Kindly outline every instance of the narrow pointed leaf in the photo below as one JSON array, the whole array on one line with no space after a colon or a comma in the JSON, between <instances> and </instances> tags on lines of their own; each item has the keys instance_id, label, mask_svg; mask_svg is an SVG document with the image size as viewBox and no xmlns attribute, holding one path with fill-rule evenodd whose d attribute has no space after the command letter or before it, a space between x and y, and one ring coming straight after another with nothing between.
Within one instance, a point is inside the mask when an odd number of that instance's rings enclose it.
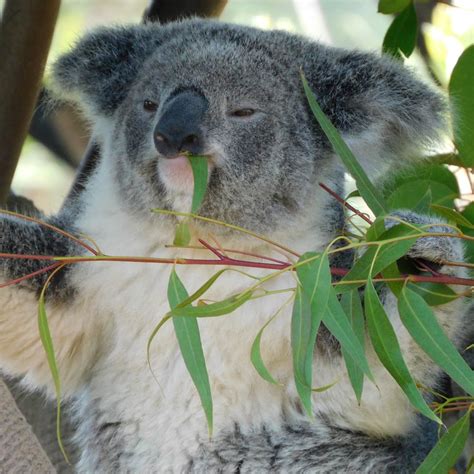
<instances>
[{"instance_id":1,"label":"narrow pointed leaf","mask_svg":"<svg viewBox=\"0 0 474 474\"><path fill-rule=\"evenodd\" d=\"M430 357L439 366L459 385L468 393L474 397L474 372L467 364L441 328L431 309L426 303L423 298L405 286L400 295L398 305L401 320L410 334L416 342Z\"/></svg>"},{"instance_id":2,"label":"narrow pointed leaf","mask_svg":"<svg viewBox=\"0 0 474 474\"><path fill-rule=\"evenodd\" d=\"M368 331L375 351L381 362L392 376L407 396L411 403L416 408L425 416L439 423L440 421L428 406L418 390L414 381L411 376L403 358L399 344L393 328L387 315L384 308L381 303L371 280L368 280L364 299Z\"/></svg>"},{"instance_id":3,"label":"narrow pointed leaf","mask_svg":"<svg viewBox=\"0 0 474 474\"><path fill-rule=\"evenodd\" d=\"M179 223L176 228L176 232L175 237L173 243L173 245L181 247L184 247L189 245L191 238L191 236L188 223L185 221Z\"/></svg>"},{"instance_id":4,"label":"narrow pointed leaf","mask_svg":"<svg viewBox=\"0 0 474 474\"><path fill-rule=\"evenodd\" d=\"M317 332L326 309L331 283L331 276L327 254L323 253L316 259L297 267L297 275L300 283L297 289L292 318L291 336L293 355L293 363L296 386L304 407L308 414L312 417L311 402L311 394L314 350ZM315 253L306 253L299 259L299 263L318 255Z\"/></svg>"},{"instance_id":5,"label":"narrow pointed leaf","mask_svg":"<svg viewBox=\"0 0 474 474\"><path fill-rule=\"evenodd\" d=\"M194 188L192 202L191 212L195 214L199 209L205 196L207 188L208 176L208 162L206 157L200 156L191 156L188 158L192 169L194 181Z\"/></svg>"},{"instance_id":6,"label":"narrow pointed leaf","mask_svg":"<svg viewBox=\"0 0 474 474\"><path fill-rule=\"evenodd\" d=\"M472 86L474 82L474 45L471 45L462 53L455 66L450 79L449 88L449 96L453 115L454 141L459 152L459 158L466 167L474 167L474 95L472 92Z\"/></svg>"},{"instance_id":7,"label":"narrow pointed leaf","mask_svg":"<svg viewBox=\"0 0 474 474\"><path fill-rule=\"evenodd\" d=\"M309 300L299 283L296 290L291 323L291 343L293 359L293 365L295 385L303 406L309 417L313 416L311 399L312 371L312 365L313 351L308 358L309 349L312 345L314 351L314 345L316 334L313 335L311 307Z\"/></svg>"},{"instance_id":8,"label":"narrow pointed leaf","mask_svg":"<svg viewBox=\"0 0 474 474\"><path fill-rule=\"evenodd\" d=\"M327 310L323 318L323 322L327 328L336 338L340 342L341 346L370 380L374 382L374 378L370 370L368 362L365 355L364 350L357 337L346 315L345 315L341 305L333 288L331 287L329 294Z\"/></svg>"},{"instance_id":9,"label":"narrow pointed leaf","mask_svg":"<svg viewBox=\"0 0 474 474\"><path fill-rule=\"evenodd\" d=\"M409 239L383 243L378 252L376 246L370 246L367 250L356 262L350 271L340 282L356 280L365 280L370 277L371 278L375 276L400 258L404 256L416 241L419 231L403 224L398 224L385 232L380 236L379 240L395 239L398 237L404 237L414 235L414 237ZM364 282L344 285L339 285L338 291L344 292L362 286ZM375 264L371 264L376 256Z\"/></svg>"},{"instance_id":10,"label":"narrow pointed leaf","mask_svg":"<svg viewBox=\"0 0 474 474\"><path fill-rule=\"evenodd\" d=\"M268 370L262 358L260 346L261 340L263 333L266 328L273 320L275 316L273 316L270 320L266 322L264 326L259 331L252 345L251 350L251 361L259 375L265 380L271 384L280 385L273 377Z\"/></svg>"},{"instance_id":11,"label":"narrow pointed leaf","mask_svg":"<svg viewBox=\"0 0 474 474\"><path fill-rule=\"evenodd\" d=\"M329 294L329 289L331 285L331 275L327 253L322 253L319 258L297 267L296 271L303 290L309 300L313 316L313 320L319 321L317 325L318 327L326 307ZM310 258L318 255L313 252L309 252L301 255L298 264Z\"/></svg>"},{"instance_id":12,"label":"narrow pointed leaf","mask_svg":"<svg viewBox=\"0 0 474 474\"><path fill-rule=\"evenodd\" d=\"M252 291L246 291L246 292L232 296L224 300L214 303L202 306L195 306L177 307L171 311L171 316L200 317L216 317L228 314L237 309L250 299L252 295Z\"/></svg>"},{"instance_id":13,"label":"narrow pointed leaf","mask_svg":"<svg viewBox=\"0 0 474 474\"><path fill-rule=\"evenodd\" d=\"M208 291L221 275L229 270L229 268L225 268L215 273L212 277L211 277L199 288L195 292L180 303L175 307L178 308L184 307L189 305L202 296Z\"/></svg>"},{"instance_id":14,"label":"narrow pointed leaf","mask_svg":"<svg viewBox=\"0 0 474 474\"><path fill-rule=\"evenodd\" d=\"M379 0L378 7L378 13L389 14L397 13L403 10L410 4L412 0Z\"/></svg>"},{"instance_id":15,"label":"narrow pointed leaf","mask_svg":"<svg viewBox=\"0 0 474 474\"><path fill-rule=\"evenodd\" d=\"M350 149L344 141L340 134L322 110L303 73L301 73L304 90L311 109L320 126L335 150L343 162L348 171L356 181L357 187L361 195L375 215L387 213L388 209L381 194L373 185Z\"/></svg>"},{"instance_id":16,"label":"narrow pointed leaf","mask_svg":"<svg viewBox=\"0 0 474 474\"><path fill-rule=\"evenodd\" d=\"M461 455L469 435L470 421L470 414L468 411L464 416L459 419L441 438L416 471L416 474L424 474L447 473L454 466Z\"/></svg>"},{"instance_id":17,"label":"narrow pointed leaf","mask_svg":"<svg viewBox=\"0 0 474 474\"><path fill-rule=\"evenodd\" d=\"M455 209L440 205L432 204L431 208L441 215L448 219L450 221L455 223L466 227L470 229L474 229L474 225L460 213Z\"/></svg>"},{"instance_id":18,"label":"narrow pointed leaf","mask_svg":"<svg viewBox=\"0 0 474 474\"><path fill-rule=\"evenodd\" d=\"M343 295L341 299L341 305L351 325L354 332L363 348L364 348L365 338L365 325L362 306L358 290L353 290ZM360 403L363 389L363 385L364 373L355 362L348 352L343 347L342 352L348 373L349 378L358 402Z\"/></svg>"},{"instance_id":19,"label":"narrow pointed leaf","mask_svg":"<svg viewBox=\"0 0 474 474\"><path fill-rule=\"evenodd\" d=\"M174 317L173 322L175 331L183 359L198 392L206 417L210 434L212 433L213 419L213 404L208 374L201 341L199 327L196 318L186 318ZM174 268L171 273L168 288L168 299L171 309L175 308L184 300L189 296L183 284L176 273Z\"/></svg>"},{"instance_id":20,"label":"narrow pointed leaf","mask_svg":"<svg viewBox=\"0 0 474 474\"><path fill-rule=\"evenodd\" d=\"M41 291L38 303L38 328L41 342L45 351L48 364L55 388L56 401L57 405L56 412L56 434L58 445L63 456L67 463L69 463L68 457L63 444L61 432L61 384L59 372L56 359L54 347L49 327L47 315L45 307L45 294L48 284L46 284Z\"/></svg>"},{"instance_id":21,"label":"narrow pointed leaf","mask_svg":"<svg viewBox=\"0 0 474 474\"><path fill-rule=\"evenodd\" d=\"M448 285L436 283L428 282L421 282L419 283L409 283L409 288L421 296L425 300L428 305L432 306L436 306L446 304L451 302L461 297L453 291Z\"/></svg>"},{"instance_id":22,"label":"narrow pointed leaf","mask_svg":"<svg viewBox=\"0 0 474 474\"><path fill-rule=\"evenodd\" d=\"M415 8L411 1L408 6L396 16L389 28L384 38L382 48L383 52L391 55L396 58L403 59L403 56L408 58L415 49L418 31L418 23Z\"/></svg>"}]
</instances>

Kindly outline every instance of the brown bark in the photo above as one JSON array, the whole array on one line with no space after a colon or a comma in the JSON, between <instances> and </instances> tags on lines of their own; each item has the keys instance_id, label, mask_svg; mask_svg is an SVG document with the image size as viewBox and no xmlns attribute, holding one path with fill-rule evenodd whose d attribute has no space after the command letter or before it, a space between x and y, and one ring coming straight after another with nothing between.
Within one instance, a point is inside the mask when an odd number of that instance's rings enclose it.
<instances>
[{"instance_id":1,"label":"brown bark","mask_svg":"<svg viewBox=\"0 0 474 474\"><path fill-rule=\"evenodd\" d=\"M6 0L0 23L0 173L0 203L4 203L7 197L23 143L26 137L40 87L46 61L60 5L60 0Z\"/></svg>"}]
</instances>

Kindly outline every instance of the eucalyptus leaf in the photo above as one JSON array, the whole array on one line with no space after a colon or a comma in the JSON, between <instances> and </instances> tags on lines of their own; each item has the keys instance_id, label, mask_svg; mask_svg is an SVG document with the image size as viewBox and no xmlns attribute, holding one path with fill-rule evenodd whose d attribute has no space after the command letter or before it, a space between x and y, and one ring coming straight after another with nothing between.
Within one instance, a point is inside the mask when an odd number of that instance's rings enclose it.
<instances>
[{"instance_id":1,"label":"eucalyptus leaf","mask_svg":"<svg viewBox=\"0 0 474 474\"><path fill-rule=\"evenodd\" d=\"M470 423L470 412L467 412L464 416L459 419L441 438L422 463L417 470L415 474L424 474L447 473L454 466L461 455L469 435Z\"/></svg>"},{"instance_id":2,"label":"eucalyptus leaf","mask_svg":"<svg viewBox=\"0 0 474 474\"><path fill-rule=\"evenodd\" d=\"M474 225L460 213L455 209L439 205L433 204L431 207L436 213L441 215L454 224L458 224L468 228L474 231Z\"/></svg>"},{"instance_id":3,"label":"eucalyptus leaf","mask_svg":"<svg viewBox=\"0 0 474 474\"><path fill-rule=\"evenodd\" d=\"M351 325L354 332L363 348L365 343L365 326L363 310L358 290L352 290L341 297L341 305ZM349 378L358 402L360 403L362 395L363 387L364 373L349 354L346 349L342 348L342 352L348 373Z\"/></svg>"},{"instance_id":4,"label":"eucalyptus leaf","mask_svg":"<svg viewBox=\"0 0 474 474\"><path fill-rule=\"evenodd\" d=\"M313 328L311 307L309 299L304 292L300 283L296 290L295 299L293 307L291 323L291 342L295 385L303 406L308 416L313 418L312 405L311 389L312 383L312 363L314 352L314 345L316 337L316 332ZM311 346L313 349L310 353Z\"/></svg>"},{"instance_id":5,"label":"eucalyptus leaf","mask_svg":"<svg viewBox=\"0 0 474 474\"><path fill-rule=\"evenodd\" d=\"M191 238L191 236L188 223L185 221L178 223L176 230L175 237L173 243L173 245L180 247L185 247L189 245Z\"/></svg>"},{"instance_id":6,"label":"eucalyptus leaf","mask_svg":"<svg viewBox=\"0 0 474 474\"><path fill-rule=\"evenodd\" d=\"M350 271L344 277L341 282L349 282L353 280L361 280L361 283L350 283L338 286L338 291L343 292L362 286L367 278L375 276L400 258L404 256L416 241L417 239L416 235L420 233L420 230L401 223L384 232L379 238L379 240L390 240L413 235L413 238L402 240L396 240L382 244L377 253L377 246L370 246L365 253L358 259Z\"/></svg>"},{"instance_id":7,"label":"eucalyptus leaf","mask_svg":"<svg viewBox=\"0 0 474 474\"><path fill-rule=\"evenodd\" d=\"M196 214L201 206L205 196L207 188L208 176L208 161L206 157L193 155L188 157L192 169L194 181L194 186L191 211L194 214Z\"/></svg>"},{"instance_id":8,"label":"eucalyptus leaf","mask_svg":"<svg viewBox=\"0 0 474 474\"><path fill-rule=\"evenodd\" d=\"M57 405L56 412L56 434L58 445L63 456L67 463L69 463L68 457L63 444L61 432L61 382L53 343L49 327L45 304L45 293L50 280L48 279L40 294L38 302L38 326L40 338L42 344L45 352L48 364L55 388L56 401Z\"/></svg>"},{"instance_id":9,"label":"eucalyptus leaf","mask_svg":"<svg viewBox=\"0 0 474 474\"><path fill-rule=\"evenodd\" d=\"M416 342L430 357L439 366L459 385L468 393L474 397L474 372L467 364L441 328L431 309L423 299L423 298L405 286L400 295L398 302L399 313L402 322L410 334Z\"/></svg>"},{"instance_id":10,"label":"eucalyptus leaf","mask_svg":"<svg viewBox=\"0 0 474 474\"><path fill-rule=\"evenodd\" d=\"M464 240L465 254L466 260L470 263L474 263L474 241L468 240ZM462 212L463 217L467 219L471 225L474 225L474 202L471 202ZM474 230L470 227L460 225L461 230L468 236L474 237Z\"/></svg>"},{"instance_id":11,"label":"eucalyptus leaf","mask_svg":"<svg viewBox=\"0 0 474 474\"><path fill-rule=\"evenodd\" d=\"M378 7L378 13L389 14L398 13L406 8L410 4L412 0L379 0Z\"/></svg>"},{"instance_id":12,"label":"eucalyptus leaf","mask_svg":"<svg viewBox=\"0 0 474 474\"><path fill-rule=\"evenodd\" d=\"M407 286L422 297L428 305L432 306L436 306L446 304L451 302L459 298L459 295L455 292L447 285L438 283L428 282L420 282L418 283L411 283Z\"/></svg>"},{"instance_id":13,"label":"eucalyptus leaf","mask_svg":"<svg viewBox=\"0 0 474 474\"><path fill-rule=\"evenodd\" d=\"M270 324L273 319L273 316L259 331L252 345L251 350L251 361L258 374L265 380L270 383L276 385L280 385L274 378L269 371L266 366L263 360L261 353L261 338L266 327Z\"/></svg>"},{"instance_id":14,"label":"eucalyptus leaf","mask_svg":"<svg viewBox=\"0 0 474 474\"><path fill-rule=\"evenodd\" d=\"M193 318L174 317L172 318L176 335L183 359L200 397L207 421L210 436L212 434L213 420L213 406L212 397L207 369L201 341L199 328L197 320ZM179 278L174 268L172 268L168 286L168 301L172 310L187 298L188 294L183 284Z\"/></svg>"},{"instance_id":15,"label":"eucalyptus leaf","mask_svg":"<svg viewBox=\"0 0 474 474\"><path fill-rule=\"evenodd\" d=\"M293 356L293 362L296 386L304 407L309 415L312 416L311 405L311 393L314 350L317 332L326 309L331 283L331 275L327 253L320 254L318 259L316 253L308 252L300 257L296 271L300 283L297 289L295 303L293 308L291 337ZM301 263L312 258L312 260L302 265Z\"/></svg>"},{"instance_id":16,"label":"eucalyptus leaf","mask_svg":"<svg viewBox=\"0 0 474 474\"><path fill-rule=\"evenodd\" d=\"M327 310L324 315L323 322L326 327L341 344L341 348L347 352L354 362L370 380L374 382L374 378L372 374L367 360L365 354L364 349L354 331L337 297L335 290L331 286L329 294Z\"/></svg>"},{"instance_id":17,"label":"eucalyptus leaf","mask_svg":"<svg viewBox=\"0 0 474 474\"><path fill-rule=\"evenodd\" d=\"M458 60L452 73L449 84L449 97L453 115L454 141L459 152L459 158L466 167L474 167L474 96L473 92L474 76L474 44L466 48Z\"/></svg>"},{"instance_id":18,"label":"eucalyptus leaf","mask_svg":"<svg viewBox=\"0 0 474 474\"><path fill-rule=\"evenodd\" d=\"M415 8L412 2L410 2L405 9L400 12L395 18L389 28L384 38L382 48L383 52L391 55L396 58L402 59L404 57L408 58L415 49L418 31L418 23Z\"/></svg>"},{"instance_id":19,"label":"eucalyptus leaf","mask_svg":"<svg viewBox=\"0 0 474 474\"><path fill-rule=\"evenodd\" d=\"M178 306L170 312L170 316L193 317L215 317L224 315L232 312L241 306L250 299L252 295L252 291L245 291L245 292L235 295L218 302L204 305L180 307Z\"/></svg>"},{"instance_id":20,"label":"eucalyptus leaf","mask_svg":"<svg viewBox=\"0 0 474 474\"><path fill-rule=\"evenodd\" d=\"M459 197L459 188L457 180L455 176L445 165L435 164L429 161L421 161L402 167L395 167L391 169L389 173L385 176L381 186L383 194L386 199L397 189L404 184L413 182L413 190L420 181L425 181L439 183L449 188L452 192L452 196Z\"/></svg>"},{"instance_id":21,"label":"eucalyptus leaf","mask_svg":"<svg viewBox=\"0 0 474 474\"><path fill-rule=\"evenodd\" d=\"M380 301L371 279L367 282L364 300L367 325L369 334L374 350L382 363L404 392L414 407L418 409L425 416L441 424L441 422L438 418L428 406L418 390L414 381L411 376L403 358L399 344L393 328L383 306Z\"/></svg>"},{"instance_id":22,"label":"eucalyptus leaf","mask_svg":"<svg viewBox=\"0 0 474 474\"><path fill-rule=\"evenodd\" d=\"M401 209L410 209L417 212L425 213L429 213L433 205L438 205L452 207L454 206L454 199L458 197L449 187L441 183L428 180L420 179L416 181L409 181L404 183L393 192L387 199L387 203L392 210Z\"/></svg>"},{"instance_id":23,"label":"eucalyptus leaf","mask_svg":"<svg viewBox=\"0 0 474 474\"><path fill-rule=\"evenodd\" d=\"M375 215L387 213L388 209L380 192L374 186L348 146L344 141L338 131L325 114L318 103L315 95L310 88L303 72L301 73L304 90L311 109L320 126L348 171L355 180L359 192Z\"/></svg>"}]
</instances>

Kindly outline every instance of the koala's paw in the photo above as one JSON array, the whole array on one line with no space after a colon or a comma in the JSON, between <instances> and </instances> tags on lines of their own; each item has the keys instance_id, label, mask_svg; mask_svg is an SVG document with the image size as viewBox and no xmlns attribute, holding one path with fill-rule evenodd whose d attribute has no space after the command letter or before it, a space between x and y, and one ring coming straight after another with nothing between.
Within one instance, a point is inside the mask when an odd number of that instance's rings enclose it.
<instances>
[{"instance_id":1,"label":"koala's paw","mask_svg":"<svg viewBox=\"0 0 474 474\"><path fill-rule=\"evenodd\" d=\"M437 264L441 264L446 261L451 261L462 262L464 259L464 249L461 239L452 237L435 236L431 237L424 237L417 240L408 253L407 256L411 258L420 258ZM435 233L443 233L454 234L455 232L452 228L445 225L440 218L425 215L421 215L409 210L400 210L389 214L397 219L386 218L386 227L389 228L393 227L399 223L400 219L408 223L424 226L429 225L426 229L426 232Z\"/></svg>"}]
</instances>

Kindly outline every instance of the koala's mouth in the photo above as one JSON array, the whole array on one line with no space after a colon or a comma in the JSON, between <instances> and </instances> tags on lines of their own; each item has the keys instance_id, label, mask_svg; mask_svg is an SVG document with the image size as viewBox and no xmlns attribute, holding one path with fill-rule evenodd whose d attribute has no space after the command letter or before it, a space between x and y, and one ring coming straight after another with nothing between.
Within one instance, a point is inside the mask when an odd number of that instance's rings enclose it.
<instances>
[{"instance_id":1,"label":"koala's mouth","mask_svg":"<svg viewBox=\"0 0 474 474\"><path fill-rule=\"evenodd\" d=\"M164 158L160 157L158 160L158 171L161 180L169 192L180 193L192 195L194 186L194 181L192 169L187 156L183 154L181 154L171 158ZM211 157L207 157L209 177L215 165Z\"/></svg>"}]
</instances>

